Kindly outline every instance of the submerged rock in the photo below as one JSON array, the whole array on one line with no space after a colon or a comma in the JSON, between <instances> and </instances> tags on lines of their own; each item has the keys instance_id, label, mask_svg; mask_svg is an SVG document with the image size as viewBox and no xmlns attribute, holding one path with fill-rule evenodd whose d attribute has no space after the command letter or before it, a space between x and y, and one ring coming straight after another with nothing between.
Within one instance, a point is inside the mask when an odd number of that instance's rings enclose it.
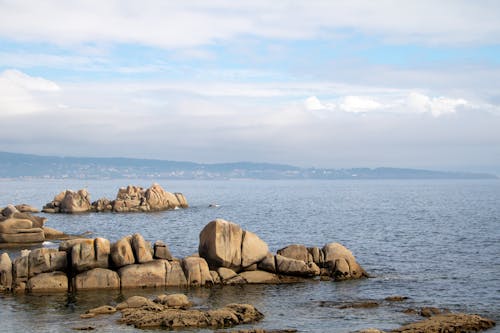
<instances>
[{"instance_id":1,"label":"submerged rock","mask_svg":"<svg viewBox=\"0 0 500 333\"><path fill-rule=\"evenodd\" d=\"M452 313L447 314L439 314L418 322L409 324L393 330L390 332L411 333L431 333L454 332L475 332L488 329L495 326L495 321L474 314Z\"/></svg>"}]
</instances>

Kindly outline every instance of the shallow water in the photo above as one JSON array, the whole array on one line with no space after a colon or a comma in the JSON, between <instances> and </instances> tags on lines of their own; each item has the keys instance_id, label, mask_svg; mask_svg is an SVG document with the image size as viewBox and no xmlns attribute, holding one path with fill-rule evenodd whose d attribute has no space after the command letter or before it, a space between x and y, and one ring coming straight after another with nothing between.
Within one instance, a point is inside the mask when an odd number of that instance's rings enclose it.
<instances>
[{"instance_id":1,"label":"shallow water","mask_svg":"<svg viewBox=\"0 0 500 333\"><path fill-rule=\"evenodd\" d=\"M330 181L265 181L239 180L234 181L172 181L159 183L168 191L184 193L190 204L189 209L147 214L134 213L126 214L46 215L49 219L46 225L74 234L90 231L93 237L104 237L113 241L133 232L139 232L149 241L162 240L168 244L173 256L182 257L197 252L199 232L207 222L219 217L236 222L246 229L254 232L269 244L271 252L294 242L317 247L333 241L341 242L352 251L360 263L374 278L339 283L314 281L300 284L273 286L239 286L208 289L200 288L185 290L199 307L221 306L231 302L249 302L266 315L264 321L246 327L295 328L302 332L347 332L367 327L392 328L418 318L401 313L402 309L431 306L479 314L500 321L500 180L465 181L456 180ZM85 293L74 295L0 295L0 331L71 332L73 327L95 326L99 332L138 331L116 323L120 315L83 320L78 316L91 307L118 302L127 296L139 293L149 296L165 292L161 290L141 290L141 291ZM104 196L114 198L119 187L130 183L149 187L149 181L125 180L94 181L64 180L0 180L0 205L27 203L40 207L65 188L79 189L86 186L94 199ZM382 302L378 308L364 309L337 309L338 302L362 300L381 300L390 295L403 295L411 298L401 303ZM220 204L218 208L208 208L211 203ZM15 256L19 250L8 249Z\"/></svg>"}]
</instances>

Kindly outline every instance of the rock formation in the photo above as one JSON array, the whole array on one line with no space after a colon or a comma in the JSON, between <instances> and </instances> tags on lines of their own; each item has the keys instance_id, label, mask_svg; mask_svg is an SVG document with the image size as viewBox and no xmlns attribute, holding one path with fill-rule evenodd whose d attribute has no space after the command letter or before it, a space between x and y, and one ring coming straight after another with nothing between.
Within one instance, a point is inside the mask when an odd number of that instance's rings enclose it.
<instances>
[{"instance_id":1,"label":"rock formation","mask_svg":"<svg viewBox=\"0 0 500 333\"><path fill-rule=\"evenodd\" d=\"M323 248L308 248L303 245L291 245L282 249L275 255L271 254L266 243L253 233L242 229L238 224L219 219L207 224L200 233L199 255L189 256L179 260L172 257L167 245L160 241L155 242L154 248L139 234L128 235L111 244L108 239L98 238L93 239L81 238L72 239L61 242L58 249L42 248L24 252L21 256L13 260L5 253L0 256L0 289L35 292L102 289L151 288L223 285L267 283L286 283L323 275L340 280L359 278L366 275L349 250L337 243L326 244ZM22 223L32 223L29 219Z\"/></svg>"},{"instance_id":2,"label":"rock formation","mask_svg":"<svg viewBox=\"0 0 500 333\"><path fill-rule=\"evenodd\" d=\"M1 210L0 219L0 243L36 243L45 241L44 224L47 218L32 215L29 213L20 212L14 205L9 205Z\"/></svg>"},{"instance_id":3,"label":"rock formation","mask_svg":"<svg viewBox=\"0 0 500 333\"><path fill-rule=\"evenodd\" d=\"M265 316L253 306L248 304L229 304L222 308L213 310L208 310L190 309L191 303L184 294L175 294L173 295L163 295L157 296L153 302L145 297L137 296L132 296L125 301L119 304L114 308L110 306L103 306L89 310L80 317L85 318L91 318L97 315L104 314L110 314L120 310L122 316L120 322L140 328L157 328L171 329L194 328L221 328L230 327L241 324L247 324L260 320Z\"/></svg>"},{"instance_id":4,"label":"rock formation","mask_svg":"<svg viewBox=\"0 0 500 333\"><path fill-rule=\"evenodd\" d=\"M106 198L101 198L91 203L89 194L84 188L76 192L69 190L64 191L55 196L53 200L45 205L42 211L48 213L72 213L95 212L142 212L159 211L180 208L187 208L188 204L186 199L182 193L172 193L165 191L159 184L154 184L146 190L138 186L129 186L120 188L114 201Z\"/></svg>"}]
</instances>

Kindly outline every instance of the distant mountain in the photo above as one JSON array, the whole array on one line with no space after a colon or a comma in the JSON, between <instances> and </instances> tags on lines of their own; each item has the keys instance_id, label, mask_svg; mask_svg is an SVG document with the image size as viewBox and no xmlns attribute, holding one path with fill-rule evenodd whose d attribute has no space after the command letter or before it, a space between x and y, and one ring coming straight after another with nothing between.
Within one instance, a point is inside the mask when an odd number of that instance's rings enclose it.
<instances>
[{"instance_id":1,"label":"distant mountain","mask_svg":"<svg viewBox=\"0 0 500 333\"><path fill-rule=\"evenodd\" d=\"M119 158L65 157L45 156L0 152L0 178L53 178L98 179L120 178L173 179L227 179L240 178L263 179L493 179L498 177L490 174L478 173L466 173L394 168L373 168L332 169L302 168L280 164L242 162L230 163L204 164L197 163L147 159Z\"/></svg>"}]
</instances>

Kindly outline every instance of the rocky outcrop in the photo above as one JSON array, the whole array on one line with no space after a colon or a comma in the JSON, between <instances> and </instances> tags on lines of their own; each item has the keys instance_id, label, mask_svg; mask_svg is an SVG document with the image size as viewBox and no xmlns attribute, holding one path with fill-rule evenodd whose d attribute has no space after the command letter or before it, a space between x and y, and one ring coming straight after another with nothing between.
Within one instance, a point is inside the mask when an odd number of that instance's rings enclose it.
<instances>
[{"instance_id":1,"label":"rocky outcrop","mask_svg":"<svg viewBox=\"0 0 500 333\"><path fill-rule=\"evenodd\" d=\"M453 313L449 313L447 314L439 314L418 322L409 324L393 330L390 332L401 333L430 333L453 332L476 332L490 328L495 326L495 321L473 314Z\"/></svg>"},{"instance_id":2,"label":"rocky outcrop","mask_svg":"<svg viewBox=\"0 0 500 333\"><path fill-rule=\"evenodd\" d=\"M66 273L62 272L52 272L50 273L42 273L35 276L29 279L27 283L27 290L30 292L68 292L68 279Z\"/></svg>"},{"instance_id":3,"label":"rocky outcrop","mask_svg":"<svg viewBox=\"0 0 500 333\"><path fill-rule=\"evenodd\" d=\"M86 189L82 189L76 192L69 190L64 191L55 196L54 199L43 207L42 211L48 213L81 213L90 211L91 207L90 196Z\"/></svg>"},{"instance_id":4,"label":"rocky outcrop","mask_svg":"<svg viewBox=\"0 0 500 333\"><path fill-rule=\"evenodd\" d=\"M37 243L45 241L45 234L43 228L46 218L36 216L26 213L20 212L14 205L9 205L2 210L0 216L0 243Z\"/></svg>"},{"instance_id":5,"label":"rocky outcrop","mask_svg":"<svg viewBox=\"0 0 500 333\"><path fill-rule=\"evenodd\" d=\"M241 324L247 324L260 320L265 316L253 306L248 304L229 304L222 308L213 310L208 310L190 309L191 303L184 294L175 294L173 295L162 295L158 296L152 301L144 297L138 296L133 296L114 307L107 305L89 310L80 317L85 318L91 318L97 315L110 314L120 310L122 317L120 322L140 328L154 328L173 329L196 328L221 328L230 327Z\"/></svg>"},{"instance_id":6,"label":"rocky outcrop","mask_svg":"<svg viewBox=\"0 0 500 333\"><path fill-rule=\"evenodd\" d=\"M112 200L105 198L101 198L91 203L89 194L84 188L76 192L69 190L64 191L55 196L53 200L45 205L42 211L48 213L72 213L95 212L142 212L159 211L180 208L187 208L188 204L186 199L182 193L172 193L165 191L159 184L153 184L150 188L144 189L139 186L129 186L120 188L117 193L116 198Z\"/></svg>"},{"instance_id":7,"label":"rocky outcrop","mask_svg":"<svg viewBox=\"0 0 500 333\"><path fill-rule=\"evenodd\" d=\"M357 263L349 250L337 243L326 244L323 248L308 248L303 245L291 245L282 249L275 255L269 252L267 244L256 235L231 222L218 219L207 224L200 234L199 255L189 256L179 260L172 257L167 245L160 241L156 242L154 248L139 234L126 236L111 244L108 240L101 238L90 239L84 238L71 239L61 242L58 249L41 248L23 252L20 256L12 261L6 253L0 257L0 288L10 290L58 290L65 286L73 290L144 288L152 288L223 285L296 282L306 278L313 278L322 274L335 279L339 276L341 280L366 276L363 269ZM56 285L44 285L49 276L58 276ZM68 283L58 278L60 274L66 275ZM33 222L26 220L22 222L28 224Z\"/></svg>"}]
</instances>

